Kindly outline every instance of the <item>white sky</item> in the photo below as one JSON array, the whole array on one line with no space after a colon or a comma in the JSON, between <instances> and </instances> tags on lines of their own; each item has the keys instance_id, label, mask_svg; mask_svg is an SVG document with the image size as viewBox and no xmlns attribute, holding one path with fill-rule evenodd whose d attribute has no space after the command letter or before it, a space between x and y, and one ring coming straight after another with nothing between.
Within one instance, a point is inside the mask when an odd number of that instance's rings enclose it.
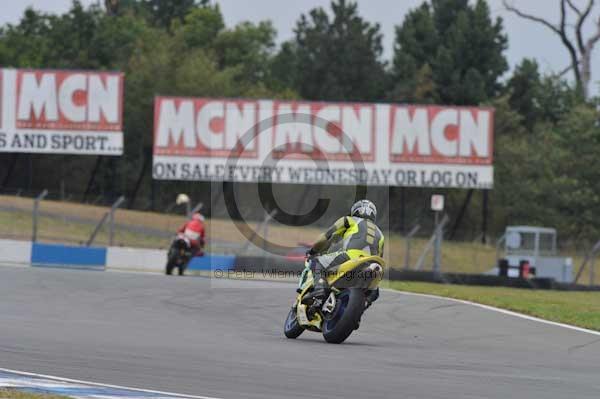
<instances>
[{"instance_id":1,"label":"white sky","mask_svg":"<svg viewBox=\"0 0 600 399\"><path fill-rule=\"evenodd\" d=\"M506 53L511 68L525 57L536 58L543 72L560 71L569 65L569 58L558 37L547 28L519 18L503 10L502 0L488 0L493 16L502 16L509 39L509 47ZM292 37L295 23L301 13L305 13L317 6L321 6L328 10L330 0L218 0L228 27L244 20L256 21L271 19L278 32L278 41L283 41ZM360 14L371 22L379 22L384 36L385 57L388 61L392 55L394 35L394 26L401 23L407 11L420 5L424 0L358 0ZM0 24L17 23L26 7L30 6L43 11L58 13L65 12L70 6L72 0L0 0ZM558 22L559 17L558 0L512 0L513 4L525 11ZM600 6L596 5L588 24L588 35L592 32L592 21L600 17ZM592 57L595 70L600 70L600 44ZM599 94L600 73L594 73L593 93ZM83 4L97 3L99 0L81 0ZM577 4L583 5L588 0L573 0Z\"/></svg>"}]
</instances>

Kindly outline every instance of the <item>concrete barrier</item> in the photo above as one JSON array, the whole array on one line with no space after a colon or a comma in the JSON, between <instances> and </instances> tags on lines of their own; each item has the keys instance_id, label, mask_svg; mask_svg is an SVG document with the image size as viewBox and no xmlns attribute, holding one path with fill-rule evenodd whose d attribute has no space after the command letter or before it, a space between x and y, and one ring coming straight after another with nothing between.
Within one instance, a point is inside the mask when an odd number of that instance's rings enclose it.
<instances>
[{"instance_id":1,"label":"concrete barrier","mask_svg":"<svg viewBox=\"0 0 600 399\"><path fill-rule=\"evenodd\" d=\"M22 266L29 266L31 259L31 242L26 241L8 240L0 240L0 262L4 264Z\"/></svg>"},{"instance_id":2,"label":"concrete barrier","mask_svg":"<svg viewBox=\"0 0 600 399\"><path fill-rule=\"evenodd\" d=\"M167 250L146 249L122 247L108 247L107 252L106 268L110 270L125 270L134 271L157 272L163 273L167 258ZM188 271L232 270L236 256L206 254L205 256L192 258L188 266Z\"/></svg>"},{"instance_id":3,"label":"concrete barrier","mask_svg":"<svg viewBox=\"0 0 600 399\"><path fill-rule=\"evenodd\" d=\"M163 272L165 266L167 255L167 250L146 249L123 247L107 247L107 254L106 265L107 269L120 270L142 271L151 272Z\"/></svg>"},{"instance_id":4,"label":"concrete barrier","mask_svg":"<svg viewBox=\"0 0 600 399\"><path fill-rule=\"evenodd\" d=\"M66 267L104 270L106 262L106 248L94 247L69 246L58 244L51 244L33 243L31 246L31 266L61 267Z\"/></svg>"},{"instance_id":5,"label":"concrete barrier","mask_svg":"<svg viewBox=\"0 0 600 399\"><path fill-rule=\"evenodd\" d=\"M233 270L236 257L231 255L215 255L207 254L202 257L196 257L191 259L188 265L188 270L193 271L212 271L217 270L224 271Z\"/></svg>"},{"instance_id":6,"label":"concrete barrier","mask_svg":"<svg viewBox=\"0 0 600 399\"><path fill-rule=\"evenodd\" d=\"M163 273L167 257L167 250L147 249L127 247L110 247L106 248L98 247L71 246L59 244L33 243L28 241L0 240L0 263L10 265L52 267L66 267L102 270L106 269L115 270ZM193 258L188 265L188 271L233 270L236 257L229 255L222 255L206 254L205 256Z\"/></svg>"}]
</instances>

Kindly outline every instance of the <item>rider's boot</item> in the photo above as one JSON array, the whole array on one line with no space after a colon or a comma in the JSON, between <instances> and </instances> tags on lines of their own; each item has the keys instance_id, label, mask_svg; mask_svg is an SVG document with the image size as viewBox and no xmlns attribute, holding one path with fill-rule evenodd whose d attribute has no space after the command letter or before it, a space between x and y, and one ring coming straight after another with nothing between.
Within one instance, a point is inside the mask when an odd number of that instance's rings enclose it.
<instances>
[{"instance_id":1,"label":"rider's boot","mask_svg":"<svg viewBox=\"0 0 600 399\"><path fill-rule=\"evenodd\" d=\"M365 296L366 301L366 305L365 310L373 304L379 297L379 288L376 288L376 289L368 291L366 297Z\"/></svg>"},{"instance_id":2,"label":"rider's boot","mask_svg":"<svg viewBox=\"0 0 600 399\"><path fill-rule=\"evenodd\" d=\"M328 293L329 288L326 280L325 271L322 265L317 260L313 260L313 268L314 284L312 296L317 300L318 300L322 303L326 297Z\"/></svg>"}]
</instances>

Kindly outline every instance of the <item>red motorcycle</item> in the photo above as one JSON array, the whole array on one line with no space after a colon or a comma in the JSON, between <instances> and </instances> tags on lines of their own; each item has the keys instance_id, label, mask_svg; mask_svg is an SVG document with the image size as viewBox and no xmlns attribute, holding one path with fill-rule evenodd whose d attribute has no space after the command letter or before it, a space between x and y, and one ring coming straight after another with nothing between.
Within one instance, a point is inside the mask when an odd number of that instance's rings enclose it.
<instances>
[{"instance_id":1,"label":"red motorcycle","mask_svg":"<svg viewBox=\"0 0 600 399\"><path fill-rule=\"evenodd\" d=\"M193 255L192 248L189 239L184 236L184 234L178 234L176 238L173 241L168 252L166 268L165 273L170 276L176 267L179 275L184 275L186 269L189 262Z\"/></svg>"}]
</instances>

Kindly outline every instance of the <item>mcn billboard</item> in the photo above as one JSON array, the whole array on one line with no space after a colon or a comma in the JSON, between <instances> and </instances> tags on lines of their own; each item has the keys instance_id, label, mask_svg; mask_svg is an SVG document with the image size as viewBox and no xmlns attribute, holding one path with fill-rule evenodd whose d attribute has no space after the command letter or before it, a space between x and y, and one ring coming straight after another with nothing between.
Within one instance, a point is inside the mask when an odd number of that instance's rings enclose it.
<instances>
[{"instance_id":1,"label":"mcn billboard","mask_svg":"<svg viewBox=\"0 0 600 399\"><path fill-rule=\"evenodd\" d=\"M193 180L314 184L360 184L429 187L491 188L493 184L493 109L482 108L381 104L192 98L157 97L155 102L153 175L155 179L174 180Z\"/></svg>"},{"instance_id":2,"label":"mcn billboard","mask_svg":"<svg viewBox=\"0 0 600 399\"><path fill-rule=\"evenodd\" d=\"M7 152L110 155L121 155L123 151L122 112L123 96L123 77L122 73L108 72L0 69L0 152Z\"/></svg>"}]
</instances>

